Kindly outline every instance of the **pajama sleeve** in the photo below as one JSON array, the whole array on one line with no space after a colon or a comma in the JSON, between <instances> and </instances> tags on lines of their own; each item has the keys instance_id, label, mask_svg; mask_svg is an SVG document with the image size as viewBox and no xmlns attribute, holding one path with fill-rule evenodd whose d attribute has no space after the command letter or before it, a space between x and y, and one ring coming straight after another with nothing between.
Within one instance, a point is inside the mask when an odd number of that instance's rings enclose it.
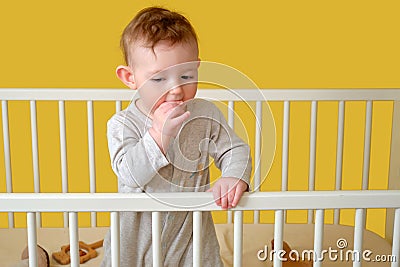
<instances>
[{"instance_id":1,"label":"pajama sleeve","mask_svg":"<svg viewBox=\"0 0 400 267\"><path fill-rule=\"evenodd\" d=\"M134 188L143 188L157 173L159 169L169 164L169 163L147 130L142 137L140 132L135 125L127 116L123 116L123 113L116 113L107 123L107 137L112 169L118 177L119 181L128 186Z\"/></svg>"},{"instance_id":2,"label":"pajama sleeve","mask_svg":"<svg viewBox=\"0 0 400 267\"><path fill-rule=\"evenodd\" d=\"M234 132L228 125L223 115L219 109L212 104L215 107L213 111L213 120L211 134L211 141L214 142L215 150L211 154L215 161L216 166L220 169L223 177L232 177L241 179L247 183L250 189L250 177L252 168L250 150L249 146L241 139Z\"/></svg>"}]
</instances>

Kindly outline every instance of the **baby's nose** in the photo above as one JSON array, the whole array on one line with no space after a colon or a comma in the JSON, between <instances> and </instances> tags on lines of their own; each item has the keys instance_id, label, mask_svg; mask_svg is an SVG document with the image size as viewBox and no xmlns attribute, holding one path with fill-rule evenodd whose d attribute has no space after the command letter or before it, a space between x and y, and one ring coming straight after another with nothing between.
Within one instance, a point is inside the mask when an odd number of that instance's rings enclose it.
<instances>
[{"instance_id":1,"label":"baby's nose","mask_svg":"<svg viewBox=\"0 0 400 267\"><path fill-rule=\"evenodd\" d=\"M169 89L169 93L175 95L179 95L183 93L183 89L181 85L180 85L178 86L177 86L173 88L170 90Z\"/></svg>"}]
</instances>

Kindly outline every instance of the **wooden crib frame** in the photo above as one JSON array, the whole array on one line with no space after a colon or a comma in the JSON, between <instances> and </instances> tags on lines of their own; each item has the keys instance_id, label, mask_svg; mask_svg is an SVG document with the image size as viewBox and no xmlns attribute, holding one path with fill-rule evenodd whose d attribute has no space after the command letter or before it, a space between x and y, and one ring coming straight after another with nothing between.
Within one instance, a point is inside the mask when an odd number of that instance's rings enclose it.
<instances>
[{"instance_id":1,"label":"wooden crib frame","mask_svg":"<svg viewBox=\"0 0 400 267\"><path fill-rule=\"evenodd\" d=\"M254 210L254 222L259 223L259 210L275 210L274 246L276 250L282 249L284 214L285 210L309 209L311 215L315 209L315 221L314 251L319 253L322 249L324 218L324 209L355 208L354 251L361 251L366 208L387 208L386 229L386 238L392 242L392 255L400 259L400 115L400 89L358 89L266 90L246 89L240 90L204 89L198 91L197 97L217 99L221 101L227 101L231 108L236 101L256 101L256 122L261 125L262 110L261 105L263 101L284 101L284 109L282 167L282 192L254 192L245 194L237 207L228 212L228 223L234 222L234 266L242 266L242 248L243 210ZM27 212L28 244L30 255L29 262L30 266L37 266L36 243L36 228L40 221L39 212L65 212L64 225L70 228L71 266L79 266L77 212L92 212L92 226L96 226L95 212L111 212L111 226L113 266L119 266L119 211L151 211L153 215L153 266L163 266L160 256L160 242L161 236L160 211L194 211L193 240L194 244L193 259L194 266L201 266L200 236L201 228L201 211L221 210L212 202L212 193L162 193L154 194L158 200L142 194L95 193L95 173L93 117L93 101L116 101L116 111L121 110L121 101L131 101L134 91L118 89L0 89L0 99L2 103L2 116L7 193L0 193L0 212L9 212L9 228L14 227L12 212ZM341 169L343 138L344 101L366 101L366 122L364 154L363 190L341 190L337 176L336 191L314 191L311 185L310 191L287 191L288 147L289 119L290 101L311 101L310 168L310 181L314 180L317 102L326 100L339 102L339 109L337 175ZM36 112L36 104L38 100L58 101L59 105L60 136L62 168L63 193L40 193L39 188ZM64 101L86 101L88 113L90 189L90 193L67 193L67 180L65 134L65 118ZM8 121L8 101L25 100L30 101L32 138L33 164L35 185L35 193L12 193L12 183ZM388 190L368 190L368 175L371 131L372 102L376 100L394 101L389 182ZM254 162L258 162L260 155L260 129L256 126ZM260 171L256 169L254 183L255 188L260 184ZM228 123L233 126L233 109L228 112ZM275 253L274 266L283 266ZM355 261L352 266L361 266L360 262ZM398 260L390 266L400 266ZM162 204L163 200L176 206ZM313 266L321 266L320 262L316 261ZM176 208L185 206L191 208Z\"/></svg>"}]
</instances>

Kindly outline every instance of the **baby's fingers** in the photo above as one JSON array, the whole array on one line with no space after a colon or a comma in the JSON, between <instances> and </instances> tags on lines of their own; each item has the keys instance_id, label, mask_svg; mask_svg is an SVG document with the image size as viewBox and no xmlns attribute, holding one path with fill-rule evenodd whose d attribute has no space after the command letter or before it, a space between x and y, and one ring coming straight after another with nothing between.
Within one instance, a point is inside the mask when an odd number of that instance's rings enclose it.
<instances>
[{"instance_id":1,"label":"baby's fingers","mask_svg":"<svg viewBox=\"0 0 400 267\"><path fill-rule=\"evenodd\" d=\"M221 197L220 199L221 195L220 186L215 185L215 186L207 190L207 192L211 192L210 191L214 194L213 195L216 205L221 206Z\"/></svg>"},{"instance_id":2,"label":"baby's fingers","mask_svg":"<svg viewBox=\"0 0 400 267\"><path fill-rule=\"evenodd\" d=\"M171 119L171 124L175 126L179 126L183 124L183 122L189 118L190 117L190 113L191 112L187 111L177 117Z\"/></svg>"},{"instance_id":3,"label":"baby's fingers","mask_svg":"<svg viewBox=\"0 0 400 267\"><path fill-rule=\"evenodd\" d=\"M235 206L234 203L235 197L236 187L232 187L231 189L230 187L228 194L227 192L228 204L228 208L231 208Z\"/></svg>"},{"instance_id":4,"label":"baby's fingers","mask_svg":"<svg viewBox=\"0 0 400 267\"><path fill-rule=\"evenodd\" d=\"M236 207L240 199L243 194L243 191L241 190L235 190L235 194L232 202L232 207Z\"/></svg>"},{"instance_id":5,"label":"baby's fingers","mask_svg":"<svg viewBox=\"0 0 400 267\"><path fill-rule=\"evenodd\" d=\"M225 186L222 185L221 188L221 205L222 209L227 209L228 207L228 193L229 193L228 191L229 187Z\"/></svg>"},{"instance_id":6,"label":"baby's fingers","mask_svg":"<svg viewBox=\"0 0 400 267\"><path fill-rule=\"evenodd\" d=\"M163 113L169 113L171 112L179 106L182 102L183 101L171 101L169 102L164 102L159 105L158 110L162 112Z\"/></svg>"}]
</instances>

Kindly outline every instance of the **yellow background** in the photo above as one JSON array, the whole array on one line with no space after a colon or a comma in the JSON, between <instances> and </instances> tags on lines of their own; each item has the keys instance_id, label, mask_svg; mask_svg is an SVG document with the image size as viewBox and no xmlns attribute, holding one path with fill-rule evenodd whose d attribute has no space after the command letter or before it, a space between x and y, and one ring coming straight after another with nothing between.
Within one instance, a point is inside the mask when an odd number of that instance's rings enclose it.
<instances>
[{"instance_id":1,"label":"yellow background","mask_svg":"<svg viewBox=\"0 0 400 267\"><path fill-rule=\"evenodd\" d=\"M243 2L223 1L76 1L23 0L19 1L3 1L0 5L0 87L7 88L124 88L114 74L115 67L123 62L119 47L119 38L123 29L137 11L150 5L159 5L184 13L193 24L198 33L201 59L227 64L245 73L261 88L400 88L400 36L398 32L400 24L400 2L396 0L386 1L354 0L322 1L247 1ZM10 103L10 127L12 156L13 192L29 192L33 189L30 139L29 102ZM61 192L60 175L57 104L38 103L38 113L41 190L45 192ZM87 151L81 149L87 147L86 103L66 102L68 161L71 193L88 191ZM289 172L289 190L307 190L309 147L308 143L310 103L304 102L291 105ZM318 121L316 183L317 189L332 189L334 183L337 119L337 102L326 102L318 105ZM361 182L365 103L347 103L346 108L346 124L343 172L343 189L359 189ZM370 185L370 189L381 189L387 187L387 181L392 103L374 102ZM105 122L115 112L112 103L96 103L94 108L97 118L95 124L97 191L104 192L116 190L116 182L110 167L105 140ZM276 157L262 190L280 190L281 160L282 102L270 104L277 128ZM369 210L367 228L384 235L384 210ZM55 226L61 223L61 214L43 214L45 226ZM291 211L287 219L292 222L305 222L305 211ZM342 224L353 224L353 210L342 211ZM0 191L5 193L4 162L1 157ZM25 226L24 215L16 214L16 226ZM262 213L262 221L273 222L273 213ZM0 214L0 227L7 227L6 214ZM107 216L99 215L99 226L109 223ZM88 215L83 213L80 217L80 225L87 225ZM245 123L251 137L254 129L250 122ZM327 211L326 222L332 222L332 213ZM245 222L251 222L251 215L246 213ZM268 166L264 166L263 175L267 175ZM221 216L215 214L217 220L222 221Z\"/></svg>"}]
</instances>

